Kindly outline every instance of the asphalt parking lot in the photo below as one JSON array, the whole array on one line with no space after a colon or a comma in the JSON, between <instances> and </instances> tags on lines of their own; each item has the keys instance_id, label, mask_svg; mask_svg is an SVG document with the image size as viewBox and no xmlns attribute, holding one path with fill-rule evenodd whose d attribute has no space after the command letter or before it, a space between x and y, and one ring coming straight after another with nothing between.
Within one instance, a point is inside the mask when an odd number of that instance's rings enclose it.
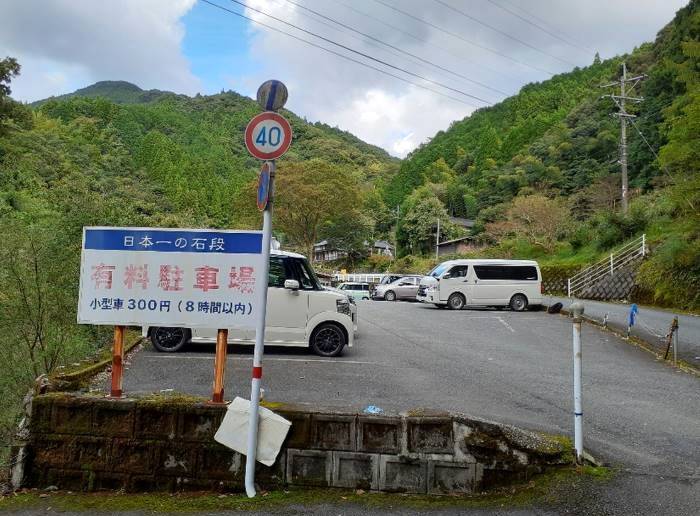
<instances>
[{"instance_id":1,"label":"asphalt parking lot","mask_svg":"<svg viewBox=\"0 0 700 516\"><path fill-rule=\"evenodd\" d=\"M417 303L364 301L358 303L360 325L355 344L341 357L326 360L300 349L266 348L263 382L266 400L361 408L371 404L393 412L419 408L446 409L553 433L572 434L572 324L566 317L539 312L518 313L498 310L466 310L455 312ZM583 382L585 447L595 455L625 470L629 476L622 477L635 492L643 489L646 494L634 498L665 509L676 504L679 515L700 502L700 379L657 361L653 355L591 325L583 325ZM176 354L161 354L147 347L131 357L124 379L125 392L134 394L168 389L205 396L210 395L213 375L213 345L198 345ZM226 398L249 397L252 348L230 347L226 373ZM662 492L655 490L659 483L667 483Z\"/></svg>"}]
</instances>

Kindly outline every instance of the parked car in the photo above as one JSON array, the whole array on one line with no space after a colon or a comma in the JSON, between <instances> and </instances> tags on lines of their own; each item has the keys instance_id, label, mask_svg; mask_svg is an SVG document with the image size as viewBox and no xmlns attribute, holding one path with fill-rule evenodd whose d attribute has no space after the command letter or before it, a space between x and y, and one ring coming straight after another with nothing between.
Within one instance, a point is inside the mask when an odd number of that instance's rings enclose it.
<instances>
[{"instance_id":1,"label":"parked car","mask_svg":"<svg viewBox=\"0 0 700 516\"><path fill-rule=\"evenodd\" d=\"M313 270L305 257L299 254L275 250L271 250L265 340L265 345L309 347L318 355L329 357L341 355L345 346L352 347L357 326L357 306L350 301L346 294L326 290L319 283ZM161 327L144 328L144 335L148 335L157 351L168 352L180 351L187 343L216 343L217 329ZM255 330L233 329L229 332L228 343L233 344L255 344Z\"/></svg>"},{"instance_id":2,"label":"parked car","mask_svg":"<svg viewBox=\"0 0 700 516\"><path fill-rule=\"evenodd\" d=\"M373 299L383 299L387 301L393 301L401 299L405 299L416 300L416 297L421 279L421 276L403 276L387 284L377 286L373 293Z\"/></svg>"},{"instance_id":3,"label":"parked car","mask_svg":"<svg viewBox=\"0 0 700 516\"><path fill-rule=\"evenodd\" d=\"M421 280L417 298L421 302L432 303L441 308L447 307L457 310L469 306L508 306L515 311L523 311L529 306L542 304L541 271L536 261L520 260L493 260L462 259L443 262L437 266Z\"/></svg>"},{"instance_id":4,"label":"parked car","mask_svg":"<svg viewBox=\"0 0 700 516\"><path fill-rule=\"evenodd\" d=\"M369 283L353 282L344 282L337 286L338 290L345 292L349 296L355 299L369 299Z\"/></svg>"},{"instance_id":5,"label":"parked car","mask_svg":"<svg viewBox=\"0 0 700 516\"><path fill-rule=\"evenodd\" d=\"M375 300L376 296L376 289L381 285L385 285L391 283L405 275L399 274L385 274L379 282L370 284L370 298Z\"/></svg>"}]
</instances>

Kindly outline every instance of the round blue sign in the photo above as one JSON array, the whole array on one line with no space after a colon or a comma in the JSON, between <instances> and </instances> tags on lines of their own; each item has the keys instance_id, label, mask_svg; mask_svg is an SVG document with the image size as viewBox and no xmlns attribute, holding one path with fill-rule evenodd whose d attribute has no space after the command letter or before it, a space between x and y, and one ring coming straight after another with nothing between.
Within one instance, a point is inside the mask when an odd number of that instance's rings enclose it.
<instances>
[{"instance_id":1,"label":"round blue sign","mask_svg":"<svg viewBox=\"0 0 700 516\"><path fill-rule=\"evenodd\" d=\"M276 111L282 108L286 102L288 97L288 92L286 86L281 81L275 80L268 80L260 86L257 92L257 101L261 108L266 111Z\"/></svg>"},{"instance_id":2,"label":"round blue sign","mask_svg":"<svg viewBox=\"0 0 700 516\"><path fill-rule=\"evenodd\" d=\"M269 198L270 174L272 166L269 162L265 162L263 165L259 174L257 196L257 205L260 211L264 211L267 206Z\"/></svg>"}]
</instances>

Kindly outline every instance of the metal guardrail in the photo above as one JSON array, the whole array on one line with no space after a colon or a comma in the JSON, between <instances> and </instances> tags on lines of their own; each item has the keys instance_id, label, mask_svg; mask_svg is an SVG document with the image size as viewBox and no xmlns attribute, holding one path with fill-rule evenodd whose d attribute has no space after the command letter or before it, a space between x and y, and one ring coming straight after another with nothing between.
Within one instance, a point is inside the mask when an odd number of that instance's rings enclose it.
<instances>
[{"instance_id":1,"label":"metal guardrail","mask_svg":"<svg viewBox=\"0 0 700 516\"><path fill-rule=\"evenodd\" d=\"M332 276L334 281L345 282L375 283L379 283L386 274L378 273L348 273L344 274L336 273Z\"/></svg>"},{"instance_id":2,"label":"metal guardrail","mask_svg":"<svg viewBox=\"0 0 700 516\"><path fill-rule=\"evenodd\" d=\"M616 270L620 270L634 261L642 258L647 254L646 241L646 235L642 234L641 236L627 243L615 251L611 252L609 256L582 270L567 280L567 291L569 297L593 285L606 276L613 276Z\"/></svg>"}]
</instances>

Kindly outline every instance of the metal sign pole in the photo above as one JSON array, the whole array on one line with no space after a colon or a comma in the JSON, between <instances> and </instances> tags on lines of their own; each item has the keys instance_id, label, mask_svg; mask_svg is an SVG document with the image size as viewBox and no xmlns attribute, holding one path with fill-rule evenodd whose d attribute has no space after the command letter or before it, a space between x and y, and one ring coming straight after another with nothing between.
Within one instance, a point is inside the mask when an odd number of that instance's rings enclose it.
<instances>
[{"instance_id":1,"label":"metal sign pole","mask_svg":"<svg viewBox=\"0 0 700 516\"><path fill-rule=\"evenodd\" d=\"M268 280L271 242L273 197L274 191L275 161L270 161L269 166L270 174L268 200L267 205L263 213L263 269L260 276L261 280L265 282L258 303L261 313L256 330L256 338L254 350L251 387L250 410L248 432L245 479L245 485L247 496L251 498L256 496L256 492L254 483L258 436L260 389L262 374L262 359L264 351L264 343L268 285Z\"/></svg>"}]
</instances>

